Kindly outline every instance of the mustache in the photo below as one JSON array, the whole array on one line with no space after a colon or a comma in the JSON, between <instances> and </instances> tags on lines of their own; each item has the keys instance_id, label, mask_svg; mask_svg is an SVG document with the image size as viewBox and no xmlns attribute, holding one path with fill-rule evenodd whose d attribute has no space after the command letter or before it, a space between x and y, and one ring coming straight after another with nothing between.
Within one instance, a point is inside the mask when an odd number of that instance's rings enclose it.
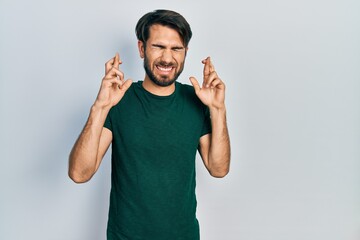
<instances>
[{"instance_id":1,"label":"mustache","mask_svg":"<svg viewBox=\"0 0 360 240\"><path fill-rule=\"evenodd\" d=\"M169 62L161 61L155 64L158 65L166 67L177 67L177 64L173 62Z\"/></svg>"}]
</instances>

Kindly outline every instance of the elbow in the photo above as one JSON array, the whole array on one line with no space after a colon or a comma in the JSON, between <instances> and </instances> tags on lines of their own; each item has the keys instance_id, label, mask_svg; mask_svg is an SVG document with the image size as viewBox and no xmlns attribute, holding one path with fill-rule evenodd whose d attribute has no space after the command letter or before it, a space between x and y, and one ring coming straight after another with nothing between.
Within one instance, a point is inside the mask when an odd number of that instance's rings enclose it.
<instances>
[{"instance_id":1,"label":"elbow","mask_svg":"<svg viewBox=\"0 0 360 240\"><path fill-rule=\"evenodd\" d=\"M95 172L93 169L82 165L83 164L78 164L79 160L74 158L71 154L69 157L68 175L71 180L76 183L79 184L87 182L91 179Z\"/></svg>"},{"instance_id":2,"label":"elbow","mask_svg":"<svg viewBox=\"0 0 360 240\"><path fill-rule=\"evenodd\" d=\"M217 171L215 172L210 172L210 175L215 178L223 178L227 175L229 171Z\"/></svg>"},{"instance_id":3,"label":"elbow","mask_svg":"<svg viewBox=\"0 0 360 240\"><path fill-rule=\"evenodd\" d=\"M210 165L208 166L208 170L211 176L217 178L223 178L229 173L230 167L230 157L226 158L224 158L220 160L216 161L212 160ZM217 162L217 164L213 164L216 162Z\"/></svg>"},{"instance_id":4,"label":"elbow","mask_svg":"<svg viewBox=\"0 0 360 240\"><path fill-rule=\"evenodd\" d=\"M90 180L92 176L87 176L83 174L80 174L75 171L73 171L69 170L68 175L71 180L76 183L79 184L88 182Z\"/></svg>"},{"instance_id":5,"label":"elbow","mask_svg":"<svg viewBox=\"0 0 360 240\"><path fill-rule=\"evenodd\" d=\"M215 178L224 178L229 172L229 167L224 167L226 168L211 170L209 170L210 175Z\"/></svg>"}]
</instances>

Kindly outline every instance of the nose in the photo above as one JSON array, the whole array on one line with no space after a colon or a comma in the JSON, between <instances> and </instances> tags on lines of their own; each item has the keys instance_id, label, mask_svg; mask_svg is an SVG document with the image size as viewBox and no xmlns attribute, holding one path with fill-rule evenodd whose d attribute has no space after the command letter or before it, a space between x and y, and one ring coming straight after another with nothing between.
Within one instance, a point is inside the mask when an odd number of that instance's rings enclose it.
<instances>
[{"instance_id":1,"label":"nose","mask_svg":"<svg viewBox=\"0 0 360 240\"><path fill-rule=\"evenodd\" d=\"M171 49L164 49L162 53L161 60L167 63L173 62L172 61L173 58Z\"/></svg>"}]
</instances>

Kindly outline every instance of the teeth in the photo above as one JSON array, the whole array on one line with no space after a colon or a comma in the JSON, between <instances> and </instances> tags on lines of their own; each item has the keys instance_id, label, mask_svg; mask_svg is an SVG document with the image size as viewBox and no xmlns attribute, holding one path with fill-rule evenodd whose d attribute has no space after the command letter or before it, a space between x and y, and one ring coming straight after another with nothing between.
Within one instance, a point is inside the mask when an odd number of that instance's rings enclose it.
<instances>
[{"instance_id":1,"label":"teeth","mask_svg":"<svg viewBox=\"0 0 360 240\"><path fill-rule=\"evenodd\" d=\"M159 70L164 71L171 71L172 67L164 67L158 66Z\"/></svg>"}]
</instances>

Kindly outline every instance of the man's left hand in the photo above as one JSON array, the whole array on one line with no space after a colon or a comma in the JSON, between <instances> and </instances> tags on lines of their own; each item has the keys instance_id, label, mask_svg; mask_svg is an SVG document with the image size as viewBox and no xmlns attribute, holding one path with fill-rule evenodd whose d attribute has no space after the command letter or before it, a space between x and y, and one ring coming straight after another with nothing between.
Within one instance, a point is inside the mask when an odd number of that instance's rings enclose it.
<instances>
[{"instance_id":1,"label":"man's left hand","mask_svg":"<svg viewBox=\"0 0 360 240\"><path fill-rule=\"evenodd\" d=\"M203 75L203 83L201 88L199 84L195 77L190 77L190 80L195 90L196 94L201 101L210 108L216 108L218 109L225 108L225 85L222 81L218 76L212 63L209 56L201 62L204 64Z\"/></svg>"}]
</instances>

